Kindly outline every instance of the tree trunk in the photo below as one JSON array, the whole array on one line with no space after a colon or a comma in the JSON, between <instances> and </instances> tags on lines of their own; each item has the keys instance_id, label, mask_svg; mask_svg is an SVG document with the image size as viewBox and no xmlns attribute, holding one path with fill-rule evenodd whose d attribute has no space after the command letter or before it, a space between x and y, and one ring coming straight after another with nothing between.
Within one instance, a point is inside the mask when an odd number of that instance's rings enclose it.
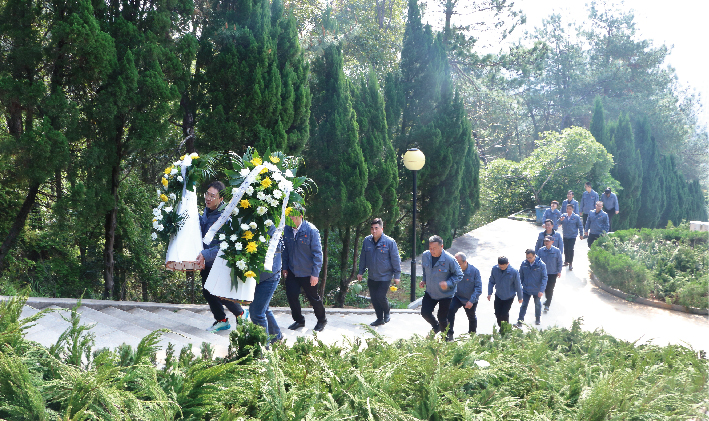
<instances>
[{"instance_id":1,"label":"tree trunk","mask_svg":"<svg viewBox=\"0 0 709 421\"><path fill-rule=\"evenodd\" d=\"M344 300L349 288L348 278L346 274L346 270L349 256L351 227L348 226L344 231L344 235L341 228L340 231L340 238L342 242L342 247L340 255L340 281L339 290L336 296L335 302L335 306L340 308L344 306Z\"/></svg>"},{"instance_id":2,"label":"tree trunk","mask_svg":"<svg viewBox=\"0 0 709 421\"><path fill-rule=\"evenodd\" d=\"M104 261L104 290L103 299L111 299L114 285L114 253L115 235L117 223L118 199L118 189L120 182L120 158L118 158L118 162L112 167L111 182L111 195L114 201L113 207L106 215L104 228L105 232ZM117 155L120 156L120 149Z\"/></svg>"},{"instance_id":3,"label":"tree trunk","mask_svg":"<svg viewBox=\"0 0 709 421\"><path fill-rule=\"evenodd\" d=\"M24 226L30 212L36 201L36 198L41 184L35 181L30 187L29 191L16 217L14 222L0 247L0 275L3 271L5 266L5 259L9 252L14 246L18 237Z\"/></svg>"},{"instance_id":4,"label":"tree trunk","mask_svg":"<svg viewBox=\"0 0 709 421\"><path fill-rule=\"evenodd\" d=\"M142 300L145 302L149 301L148 289L148 285L146 280L144 279L142 280L141 280Z\"/></svg>"},{"instance_id":5,"label":"tree trunk","mask_svg":"<svg viewBox=\"0 0 709 421\"><path fill-rule=\"evenodd\" d=\"M328 255L328 242L330 230L329 227L324 229L322 241L323 263L321 270L320 281L319 280L318 290L320 295L324 301L324 296L327 279L327 273L329 260Z\"/></svg>"}]
</instances>

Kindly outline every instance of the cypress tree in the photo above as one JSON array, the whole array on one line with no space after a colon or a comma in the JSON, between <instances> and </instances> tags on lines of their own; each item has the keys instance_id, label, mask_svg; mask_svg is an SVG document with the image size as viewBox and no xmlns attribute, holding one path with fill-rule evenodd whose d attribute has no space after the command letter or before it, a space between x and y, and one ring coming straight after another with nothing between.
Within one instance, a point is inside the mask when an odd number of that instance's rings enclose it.
<instances>
[{"instance_id":1,"label":"cypress tree","mask_svg":"<svg viewBox=\"0 0 709 421\"><path fill-rule=\"evenodd\" d=\"M340 289L337 300L341 304L348 289L348 278L346 271L350 248L351 235L353 228L371 214L371 206L365 196L365 188L368 182L367 167L359 142L356 116L351 103L349 83L344 74L341 50L339 45L331 45L325 48L323 55L314 61L311 89L313 95L310 119L311 129L311 137L305 156L306 172L317 185L317 192L309 198L309 217L323 232L323 251L324 255L322 289L326 281L327 267L327 239L331 228L337 228L343 244L340 255Z\"/></svg>"},{"instance_id":2,"label":"cypress tree","mask_svg":"<svg viewBox=\"0 0 709 421\"><path fill-rule=\"evenodd\" d=\"M650 136L650 126L647 118L644 118L636 124L635 133L636 144L641 155L642 161L642 184L638 216L636 223L636 228L657 228L664 205L664 193L661 187L662 183L661 176L662 178L661 158L654 138Z\"/></svg>"},{"instance_id":3,"label":"cypress tree","mask_svg":"<svg viewBox=\"0 0 709 421\"><path fill-rule=\"evenodd\" d=\"M664 185L665 201L665 206L660 221L660 227L665 227L671 221L674 225L678 224L682 216L682 204L680 201L680 194L681 186L679 182L679 175L677 172L674 156L665 156L663 160Z\"/></svg>"},{"instance_id":4,"label":"cypress tree","mask_svg":"<svg viewBox=\"0 0 709 421\"><path fill-rule=\"evenodd\" d=\"M613 231L635 227L639 208L643 174L641 157L636 147L630 122L627 116L621 115L618 120L613 139L617 152L615 159L616 163L610 174L619 181L623 189L622 195L618 194L621 212L613 220Z\"/></svg>"},{"instance_id":5,"label":"cypress tree","mask_svg":"<svg viewBox=\"0 0 709 421\"><path fill-rule=\"evenodd\" d=\"M613 139L605 125L605 120L603 102L599 95L595 99L593 114L589 130L596 140L598 142L605 147L608 152L615 154L615 149L613 146Z\"/></svg>"}]
</instances>

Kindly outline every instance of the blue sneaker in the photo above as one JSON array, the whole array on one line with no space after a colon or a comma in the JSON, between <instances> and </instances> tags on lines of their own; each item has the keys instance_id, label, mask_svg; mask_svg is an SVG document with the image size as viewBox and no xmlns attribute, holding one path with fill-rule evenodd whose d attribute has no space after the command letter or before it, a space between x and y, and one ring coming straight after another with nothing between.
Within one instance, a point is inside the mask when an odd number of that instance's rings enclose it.
<instances>
[{"instance_id":1,"label":"blue sneaker","mask_svg":"<svg viewBox=\"0 0 709 421\"><path fill-rule=\"evenodd\" d=\"M206 330L211 333L215 333L222 330L227 330L231 328L230 324L226 318L226 321L215 321L213 325L209 328Z\"/></svg>"}]
</instances>

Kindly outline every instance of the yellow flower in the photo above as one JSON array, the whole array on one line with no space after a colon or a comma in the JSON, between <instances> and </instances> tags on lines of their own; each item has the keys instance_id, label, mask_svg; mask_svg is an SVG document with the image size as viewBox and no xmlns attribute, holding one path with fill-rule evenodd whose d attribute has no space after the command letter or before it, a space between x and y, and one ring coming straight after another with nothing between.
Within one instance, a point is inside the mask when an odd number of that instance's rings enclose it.
<instances>
[{"instance_id":1,"label":"yellow flower","mask_svg":"<svg viewBox=\"0 0 709 421\"><path fill-rule=\"evenodd\" d=\"M258 246L256 242L250 242L247 244L246 251L249 253L253 253L257 251L258 247Z\"/></svg>"},{"instance_id":2,"label":"yellow flower","mask_svg":"<svg viewBox=\"0 0 709 421\"><path fill-rule=\"evenodd\" d=\"M269 171L268 168L264 167L260 172L260 174L263 174Z\"/></svg>"},{"instance_id":3,"label":"yellow flower","mask_svg":"<svg viewBox=\"0 0 709 421\"><path fill-rule=\"evenodd\" d=\"M252 165L257 166L262 164L262 162L261 158L255 157L250 161Z\"/></svg>"},{"instance_id":4,"label":"yellow flower","mask_svg":"<svg viewBox=\"0 0 709 421\"><path fill-rule=\"evenodd\" d=\"M241 238L243 238L247 240L249 240L253 238L254 236L254 234L250 231L245 231Z\"/></svg>"},{"instance_id":5,"label":"yellow flower","mask_svg":"<svg viewBox=\"0 0 709 421\"><path fill-rule=\"evenodd\" d=\"M168 201L168 197L164 194L162 194L161 193L160 198L163 202L167 202Z\"/></svg>"},{"instance_id":6,"label":"yellow flower","mask_svg":"<svg viewBox=\"0 0 709 421\"><path fill-rule=\"evenodd\" d=\"M239 202L239 205L240 207L245 209L250 207L250 204L248 200L244 199Z\"/></svg>"},{"instance_id":7,"label":"yellow flower","mask_svg":"<svg viewBox=\"0 0 709 421\"><path fill-rule=\"evenodd\" d=\"M248 278L250 277L252 278L256 276L255 272L252 271L248 271L244 273L244 276Z\"/></svg>"},{"instance_id":8,"label":"yellow flower","mask_svg":"<svg viewBox=\"0 0 709 421\"><path fill-rule=\"evenodd\" d=\"M182 155L180 158L180 160L184 160L186 156L187 155Z\"/></svg>"},{"instance_id":9,"label":"yellow flower","mask_svg":"<svg viewBox=\"0 0 709 421\"><path fill-rule=\"evenodd\" d=\"M397 287L392 285L391 287L390 285L390 291L394 292L398 290L398 288Z\"/></svg>"},{"instance_id":10,"label":"yellow flower","mask_svg":"<svg viewBox=\"0 0 709 421\"><path fill-rule=\"evenodd\" d=\"M152 222L156 222L158 220L155 218L153 218Z\"/></svg>"},{"instance_id":11,"label":"yellow flower","mask_svg":"<svg viewBox=\"0 0 709 421\"><path fill-rule=\"evenodd\" d=\"M288 216L290 215L293 209L292 207L287 207L285 211L285 215Z\"/></svg>"},{"instance_id":12,"label":"yellow flower","mask_svg":"<svg viewBox=\"0 0 709 421\"><path fill-rule=\"evenodd\" d=\"M270 156L269 158L272 163L276 163L280 162L280 158L274 156Z\"/></svg>"},{"instance_id":13,"label":"yellow flower","mask_svg":"<svg viewBox=\"0 0 709 421\"><path fill-rule=\"evenodd\" d=\"M173 166L169 166L171 167L167 167L164 171L164 172L166 175L170 174L171 170L172 170Z\"/></svg>"},{"instance_id":14,"label":"yellow flower","mask_svg":"<svg viewBox=\"0 0 709 421\"><path fill-rule=\"evenodd\" d=\"M190 158L195 159L199 159L199 155L197 153L193 153L189 155L192 157Z\"/></svg>"},{"instance_id":15,"label":"yellow flower","mask_svg":"<svg viewBox=\"0 0 709 421\"><path fill-rule=\"evenodd\" d=\"M168 182L167 178L164 177L161 179L161 183L164 184L162 185L166 187L168 186Z\"/></svg>"},{"instance_id":16,"label":"yellow flower","mask_svg":"<svg viewBox=\"0 0 709 421\"><path fill-rule=\"evenodd\" d=\"M269 178L267 177L261 181L261 185L263 188L267 188L271 186L272 182L273 181Z\"/></svg>"}]
</instances>

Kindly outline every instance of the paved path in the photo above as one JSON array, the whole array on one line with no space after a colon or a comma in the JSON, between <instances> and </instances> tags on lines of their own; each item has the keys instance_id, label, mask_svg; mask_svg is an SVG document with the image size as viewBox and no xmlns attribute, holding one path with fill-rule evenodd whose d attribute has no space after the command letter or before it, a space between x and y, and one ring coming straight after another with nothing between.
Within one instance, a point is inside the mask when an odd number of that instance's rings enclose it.
<instances>
[{"instance_id":1,"label":"paved path","mask_svg":"<svg viewBox=\"0 0 709 421\"><path fill-rule=\"evenodd\" d=\"M709 350L709 321L708 317L654 308L628 302L604 292L590 282L588 268L586 241L577 241L574 272L564 268L561 278L557 282L550 312L542 315L542 328L555 325L569 327L574 319L583 317L583 327L588 330L602 329L623 340L664 345L669 343L688 345L697 350ZM172 342L181 346L188 343L195 345L207 340L215 346L217 357L226 353L228 331L217 335L207 334L203 331L212 321L207 305L176 305L152 303L113 302L95 300L84 300L82 310L84 320L95 325L92 331L97 335L97 346L115 347L124 341L134 344L147 332L163 327L171 329L175 332L165 336L163 343ZM518 268L525 257L524 250L534 246L540 228L530 223L501 219L455 239L449 252L465 251L470 262L480 269L483 280L483 297L477 309L478 321L478 333L491 334L495 323L492 303L485 300L488 276L499 255L506 255L514 266ZM329 325L317 337L324 342L332 343L371 337L365 325L375 319L372 309L345 310L328 308ZM430 327L415 310L393 310L391 322L373 330L391 340L429 334ZM55 313L46 317L28 332L28 338L50 346L68 324ZM298 336L312 337L315 320L311 309L305 309L306 327L293 331L286 329L292 322L288 308L274 308L274 313L288 343L293 343ZM44 307L71 307L77 300L31 298L23 312L25 317ZM462 310L457 315L458 336L466 330L467 318ZM518 312L519 305L515 301L510 314L513 321ZM527 321L533 321L533 303L527 312ZM402 264L404 271L410 270L410 261Z\"/></svg>"}]
</instances>

